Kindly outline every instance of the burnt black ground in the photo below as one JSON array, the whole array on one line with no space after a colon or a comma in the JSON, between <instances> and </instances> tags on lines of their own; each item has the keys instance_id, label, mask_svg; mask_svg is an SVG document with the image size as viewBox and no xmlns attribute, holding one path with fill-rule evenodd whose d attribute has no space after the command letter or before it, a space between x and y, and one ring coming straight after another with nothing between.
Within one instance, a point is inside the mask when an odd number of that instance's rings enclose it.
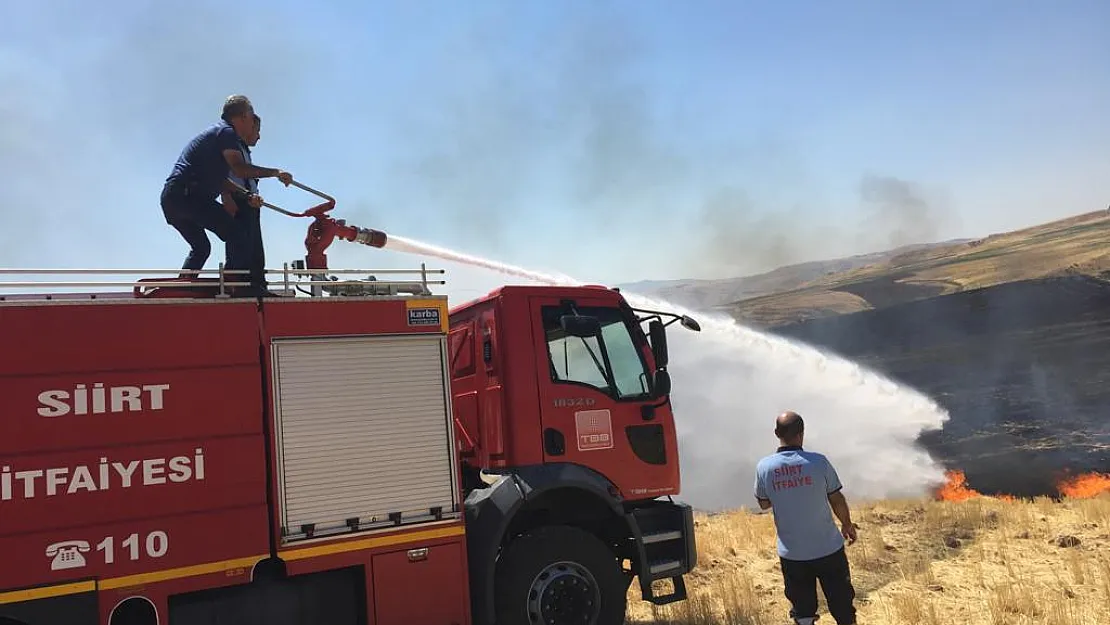
<instances>
[{"instance_id":1,"label":"burnt black ground","mask_svg":"<svg viewBox=\"0 0 1110 625\"><path fill-rule=\"evenodd\" d=\"M948 410L952 418L941 432L924 435L920 442L945 466L965 470L969 486L986 493L1008 493L1021 496L1056 495L1055 482L1065 472L1110 471L1110 284L1089 276L1070 276L1017 282L890 306L885 308L779 326L770 331L839 353L926 393Z\"/></svg>"}]
</instances>

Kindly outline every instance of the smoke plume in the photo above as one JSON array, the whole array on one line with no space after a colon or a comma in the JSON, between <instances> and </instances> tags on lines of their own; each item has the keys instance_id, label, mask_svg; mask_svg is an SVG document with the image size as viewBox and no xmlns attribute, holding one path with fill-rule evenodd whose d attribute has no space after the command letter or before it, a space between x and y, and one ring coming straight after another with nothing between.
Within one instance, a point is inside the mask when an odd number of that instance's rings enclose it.
<instances>
[{"instance_id":1,"label":"smoke plume","mask_svg":"<svg viewBox=\"0 0 1110 625\"><path fill-rule=\"evenodd\" d=\"M859 232L863 233L860 237L858 245L888 249L910 244L934 242L941 234L942 228L954 218L936 201L930 201L924 189L920 185L895 177L869 174L863 176L859 184L859 194L865 210Z\"/></svg>"},{"instance_id":2,"label":"smoke plume","mask_svg":"<svg viewBox=\"0 0 1110 625\"><path fill-rule=\"evenodd\" d=\"M500 47L504 40L493 36L498 21L460 31L459 37L446 43L435 71L436 83L420 85L433 91L436 106L399 114L395 124L398 149L388 185L382 192L390 206L435 212L447 219L446 225L426 224L425 236L480 241L484 250L506 251L520 232L517 226L525 216L544 223L549 241L567 237L630 250L629 259L639 261L636 242L653 219L676 207L672 194L687 182L688 158L671 144L679 129L665 130L642 87L632 77L645 53L620 20L594 16L565 22L535 44L544 63L535 65ZM529 236L529 246L539 243Z\"/></svg>"},{"instance_id":3,"label":"smoke plume","mask_svg":"<svg viewBox=\"0 0 1110 625\"><path fill-rule=\"evenodd\" d=\"M871 174L859 176L857 193L839 197L813 180L787 129L767 128L753 137L722 127L711 136L690 136L697 118L696 102L666 102L652 96L646 82L654 51L629 23L597 12L550 26L544 33L532 33L536 55L523 60L506 49L499 18L457 32L434 63L436 82L421 82L437 105L402 112L395 120L395 161L386 187L378 190L383 203L403 211L431 211L445 218L445 222L421 224L423 236L439 240L474 241L493 253L514 255L525 238L532 258L561 255L545 264L573 271L591 270L592 261L565 254L565 241L606 251L611 274L636 279L669 275L725 277L763 272L785 264L881 250L903 242L930 242L950 221L912 182ZM522 229L542 221L548 243Z\"/></svg>"}]
</instances>

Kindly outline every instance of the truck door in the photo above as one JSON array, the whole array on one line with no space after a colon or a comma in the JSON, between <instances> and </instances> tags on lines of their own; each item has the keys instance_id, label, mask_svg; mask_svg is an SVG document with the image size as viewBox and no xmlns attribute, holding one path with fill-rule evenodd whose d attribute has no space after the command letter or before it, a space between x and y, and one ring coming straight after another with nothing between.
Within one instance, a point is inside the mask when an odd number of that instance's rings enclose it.
<instances>
[{"instance_id":1,"label":"truck door","mask_svg":"<svg viewBox=\"0 0 1110 625\"><path fill-rule=\"evenodd\" d=\"M572 300L555 297L534 297L531 306L536 353L543 448L545 463L573 463L589 467L605 476L617 486L625 497L636 499L678 493L677 441L669 408L643 410L644 406L659 404L650 394L650 372L644 352L649 351L641 337L639 344L632 337L643 335L631 331L637 321L618 307L612 299L577 297ZM584 337L569 335L561 328L560 316L577 314L598 318L601 327L600 336Z\"/></svg>"}]
</instances>

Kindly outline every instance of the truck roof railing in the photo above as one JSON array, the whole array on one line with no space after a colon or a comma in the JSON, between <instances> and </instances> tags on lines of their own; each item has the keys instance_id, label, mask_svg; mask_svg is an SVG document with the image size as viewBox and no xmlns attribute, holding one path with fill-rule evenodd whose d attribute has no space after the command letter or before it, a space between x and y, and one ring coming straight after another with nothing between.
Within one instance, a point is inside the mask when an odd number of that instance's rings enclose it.
<instances>
[{"instance_id":1,"label":"truck roof railing","mask_svg":"<svg viewBox=\"0 0 1110 625\"><path fill-rule=\"evenodd\" d=\"M233 288L250 286L245 277L249 270L227 270L221 262L218 268L196 270L168 269L0 268L0 301L108 298L112 299L158 297L195 298L230 297ZM444 285L446 280L432 280L428 276L446 274L444 269L429 269L422 262L419 269L308 269L299 261L292 264L286 263L280 268L265 269L269 291L289 298L301 294L319 297L325 293L331 296L427 296L433 294L429 285ZM46 280L27 279L39 275L65 276L70 279ZM45 292L58 288L83 290L81 292ZM11 293L16 289L33 289L34 293ZM119 292L120 288L131 289L127 293ZM145 276L132 279L126 276Z\"/></svg>"}]
</instances>

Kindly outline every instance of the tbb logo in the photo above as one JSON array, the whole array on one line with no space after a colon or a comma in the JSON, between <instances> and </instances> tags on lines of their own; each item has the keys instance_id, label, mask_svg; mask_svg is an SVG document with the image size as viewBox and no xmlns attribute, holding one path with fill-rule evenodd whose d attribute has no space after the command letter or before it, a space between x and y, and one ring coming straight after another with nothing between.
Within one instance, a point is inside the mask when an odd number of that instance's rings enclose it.
<instances>
[{"instance_id":1,"label":"tbb logo","mask_svg":"<svg viewBox=\"0 0 1110 625\"><path fill-rule=\"evenodd\" d=\"M579 451L587 451L609 449L614 446L610 411L606 409L594 410L579 411L575 413L576 431Z\"/></svg>"},{"instance_id":2,"label":"tbb logo","mask_svg":"<svg viewBox=\"0 0 1110 625\"><path fill-rule=\"evenodd\" d=\"M583 434L579 435L579 445L581 449L596 448L606 448L611 447L610 435L606 433L601 434Z\"/></svg>"}]
</instances>

